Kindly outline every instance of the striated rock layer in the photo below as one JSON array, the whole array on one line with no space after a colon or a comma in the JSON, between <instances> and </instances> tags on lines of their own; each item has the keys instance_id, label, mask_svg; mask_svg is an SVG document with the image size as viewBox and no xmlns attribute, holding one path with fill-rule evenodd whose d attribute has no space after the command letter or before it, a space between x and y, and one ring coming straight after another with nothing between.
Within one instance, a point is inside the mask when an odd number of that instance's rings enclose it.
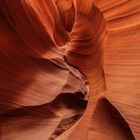
<instances>
[{"instance_id":1,"label":"striated rock layer","mask_svg":"<svg viewBox=\"0 0 140 140\"><path fill-rule=\"evenodd\" d=\"M140 98L140 72L140 14L140 0L46 0L0 0L0 68L0 140L103 140L140 140Z\"/></svg>"}]
</instances>

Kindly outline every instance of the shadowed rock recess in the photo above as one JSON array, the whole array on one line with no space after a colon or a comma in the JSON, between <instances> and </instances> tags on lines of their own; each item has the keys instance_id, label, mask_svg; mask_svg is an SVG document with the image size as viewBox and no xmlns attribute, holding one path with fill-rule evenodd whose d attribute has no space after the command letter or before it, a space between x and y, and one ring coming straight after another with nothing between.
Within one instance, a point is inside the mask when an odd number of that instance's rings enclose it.
<instances>
[{"instance_id":1,"label":"shadowed rock recess","mask_svg":"<svg viewBox=\"0 0 140 140\"><path fill-rule=\"evenodd\" d=\"M140 140L140 0L0 0L0 92L0 140Z\"/></svg>"}]
</instances>

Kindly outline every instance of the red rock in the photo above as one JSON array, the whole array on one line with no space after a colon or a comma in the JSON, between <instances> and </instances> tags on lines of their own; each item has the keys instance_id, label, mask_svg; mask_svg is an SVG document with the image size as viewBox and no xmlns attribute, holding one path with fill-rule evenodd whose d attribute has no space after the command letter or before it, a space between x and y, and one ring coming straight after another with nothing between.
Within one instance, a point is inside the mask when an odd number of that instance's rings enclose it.
<instances>
[{"instance_id":1,"label":"red rock","mask_svg":"<svg viewBox=\"0 0 140 140\"><path fill-rule=\"evenodd\" d=\"M139 40L140 36L140 1L136 0L109 0L53 0L5 0L1 0L0 11L0 103L0 140L57 140L131 140L140 140L140 111L139 107L140 75L140 50L139 48L140 44Z\"/></svg>"}]
</instances>

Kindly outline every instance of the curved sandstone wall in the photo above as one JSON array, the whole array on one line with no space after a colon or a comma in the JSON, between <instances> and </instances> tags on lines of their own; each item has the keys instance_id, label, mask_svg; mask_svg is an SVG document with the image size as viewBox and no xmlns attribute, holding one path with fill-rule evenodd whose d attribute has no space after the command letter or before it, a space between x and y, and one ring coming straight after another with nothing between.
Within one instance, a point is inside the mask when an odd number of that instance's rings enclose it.
<instances>
[{"instance_id":1,"label":"curved sandstone wall","mask_svg":"<svg viewBox=\"0 0 140 140\"><path fill-rule=\"evenodd\" d=\"M57 140L130 140L140 140L140 110L139 105L140 77L140 48L140 0L134 0L71 0L1 0L0 11L0 103L0 140Z\"/></svg>"}]
</instances>

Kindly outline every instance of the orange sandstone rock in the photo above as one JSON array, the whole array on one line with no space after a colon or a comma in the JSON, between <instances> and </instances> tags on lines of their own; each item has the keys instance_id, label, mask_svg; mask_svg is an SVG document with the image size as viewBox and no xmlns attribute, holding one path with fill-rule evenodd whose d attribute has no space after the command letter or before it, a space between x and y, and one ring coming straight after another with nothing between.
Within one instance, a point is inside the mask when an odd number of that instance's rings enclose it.
<instances>
[{"instance_id":1,"label":"orange sandstone rock","mask_svg":"<svg viewBox=\"0 0 140 140\"><path fill-rule=\"evenodd\" d=\"M140 140L140 111L139 107L140 87L139 85L140 81L140 40L140 1L138 0L83 0L1 0L0 11L0 140L93 140Z\"/></svg>"}]
</instances>

